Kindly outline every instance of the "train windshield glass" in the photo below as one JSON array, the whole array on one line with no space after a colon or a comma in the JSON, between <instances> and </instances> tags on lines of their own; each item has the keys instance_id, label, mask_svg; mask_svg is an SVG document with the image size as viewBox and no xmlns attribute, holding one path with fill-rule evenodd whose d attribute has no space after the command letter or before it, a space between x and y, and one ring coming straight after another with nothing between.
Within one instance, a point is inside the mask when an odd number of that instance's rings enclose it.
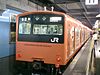
<instances>
[{"instance_id":1,"label":"train windshield glass","mask_svg":"<svg viewBox=\"0 0 100 75\"><path fill-rule=\"evenodd\" d=\"M61 24L55 25L44 25L38 24L34 24L33 27L33 34L38 34L51 35L62 35L63 33L63 26Z\"/></svg>"},{"instance_id":2,"label":"train windshield glass","mask_svg":"<svg viewBox=\"0 0 100 75\"><path fill-rule=\"evenodd\" d=\"M33 27L32 31L33 29L32 33L34 34L45 35L63 35L63 16L59 15L55 15L51 14L53 15L49 14L34 14L36 15L32 15L33 19L32 22L33 22L32 26L33 25L32 29Z\"/></svg>"},{"instance_id":3,"label":"train windshield glass","mask_svg":"<svg viewBox=\"0 0 100 75\"><path fill-rule=\"evenodd\" d=\"M23 17L18 20L20 20L19 27L19 34L30 34L31 32L31 21L29 20L31 20L29 16L25 17Z\"/></svg>"},{"instance_id":4,"label":"train windshield glass","mask_svg":"<svg viewBox=\"0 0 100 75\"><path fill-rule=\"evenodd\" d=\"M47 13L43 14L44 13L40 14L35 14L37 13L23 16L19 16L18 25L18 41L22 41L37 42L48 42L52 43L51 39L57 38L58 39L60 40L56 43L62 43L64 42L63 36L64 38L64 16L59 14L45 14ZM57 42L53 42L55 43Z\"/></svg>"}]
</instances>

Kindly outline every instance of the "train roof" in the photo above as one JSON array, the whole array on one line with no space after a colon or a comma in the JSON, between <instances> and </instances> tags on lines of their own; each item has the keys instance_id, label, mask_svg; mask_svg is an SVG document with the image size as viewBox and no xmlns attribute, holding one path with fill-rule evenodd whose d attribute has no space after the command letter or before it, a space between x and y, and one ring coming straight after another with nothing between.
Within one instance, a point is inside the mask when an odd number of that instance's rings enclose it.
<instances>
[{"instance_id":1,"label":"train roof","mask_svg":"<svg viewBox=\"0 0 100 75\"><path fill-rule=\"evenodd\" d=\"M17 15L18 16L22 16L35 13L42 13L40 14L44 13L57 14L65 15L66 14L62 12L52 11L33 11L31 12L25 12L21 14Z\"/></svg>"},{"instance_id":2,"label":"train roof","mask_svg":"<svg viewBox=\"0 0 100 75\"><path fill-rule=\"evenodd\" d=\"M88 29L89 31L93 31L88 27L83 24L83 23L78 20L73 18L66 14L67 18L68 16L68 20L69 20L80 26L82 26L84 28Z\"/></svg>"}]
</instances>

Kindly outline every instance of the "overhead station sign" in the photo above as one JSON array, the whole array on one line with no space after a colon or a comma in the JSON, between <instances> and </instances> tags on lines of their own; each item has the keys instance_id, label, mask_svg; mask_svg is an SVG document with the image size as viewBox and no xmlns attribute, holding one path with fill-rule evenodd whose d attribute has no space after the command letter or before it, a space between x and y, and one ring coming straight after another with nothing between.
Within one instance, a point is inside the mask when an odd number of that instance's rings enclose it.
<instances>
[{"instance_id":1,"label":"overhead station sign","mask_svg":"<svg viewBox=\"0 0 100 75\"><path fill-rule=\"evenodd\" d=\"M98 0L85 0L85 5L98 5Z\"/></svg>"}]
</instances>

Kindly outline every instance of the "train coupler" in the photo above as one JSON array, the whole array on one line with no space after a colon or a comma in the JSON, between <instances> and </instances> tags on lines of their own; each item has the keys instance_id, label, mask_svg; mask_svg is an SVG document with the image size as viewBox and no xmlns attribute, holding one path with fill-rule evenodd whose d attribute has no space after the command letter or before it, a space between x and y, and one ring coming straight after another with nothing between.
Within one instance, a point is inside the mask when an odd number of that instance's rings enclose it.
<instances>
[{"instance_id":1,"label":"train coupler","mask_svg":"<svg viewBox=\"0 0 100 75\"><path fill-rule=\"evenodd\" d=\"M33 62L33 69L36 70L41 70L42 66L42 63L37 61Z\"/></svg>"}]
</instances>

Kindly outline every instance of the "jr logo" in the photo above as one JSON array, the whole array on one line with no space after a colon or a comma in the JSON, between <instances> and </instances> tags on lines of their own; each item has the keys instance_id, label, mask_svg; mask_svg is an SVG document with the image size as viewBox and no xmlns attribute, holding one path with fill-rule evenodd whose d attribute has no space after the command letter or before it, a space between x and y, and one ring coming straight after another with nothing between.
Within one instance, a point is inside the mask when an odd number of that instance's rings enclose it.
<instances>
[{"instance_id":1,"label":"jr logo","mask_svg":"<svg viewBox=\"0 0 100 75\"><path fill-rule=\"evenodd\" d=\"M51 38L51 42L59 42L59 38L55 37L52 39Z\"/></svg>"}]
</instances>

